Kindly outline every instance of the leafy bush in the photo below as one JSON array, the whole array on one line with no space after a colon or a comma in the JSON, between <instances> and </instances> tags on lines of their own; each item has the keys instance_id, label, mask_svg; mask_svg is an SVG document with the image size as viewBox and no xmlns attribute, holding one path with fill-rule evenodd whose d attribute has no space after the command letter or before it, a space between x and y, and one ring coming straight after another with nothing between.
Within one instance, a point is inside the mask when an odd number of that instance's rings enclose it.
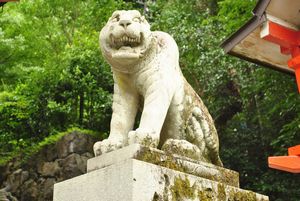
<instances>
[{"instance_id":1,"label":"leafy bush","mask_svg":"<svg viewBox=\"0 0 300 201\"><path fill-rule=\"evenodd\" d=\"M0 52L2 56L0 60L0 152L2 161L26 147L46 143L53 138L46 138L74 126L95 130L101 133L108 133L111 109L112 78L109 67L100 55L98 47L98 32L115 9L130 9L134 6L140 8L136 1L90 0L84 1L68 0L62 1L28 0L7 4L0 18ZM170 33L178 43L180 54L180 63L183 73L203 99L215 120L219 134L221 147L221 155L225 166L240 172L242 187L269 195L271 200L299 200L299 176L273 170L267 168L267 156L281 154L285 154L289 146L300 144L300 106L296 86L292 77L225 55L219 46L222 41L241 26L251 15L251 11L257 1L253 0L157 0L147 2L148 10L145 14L153 29Z\"/></svg>"}]
</instances>

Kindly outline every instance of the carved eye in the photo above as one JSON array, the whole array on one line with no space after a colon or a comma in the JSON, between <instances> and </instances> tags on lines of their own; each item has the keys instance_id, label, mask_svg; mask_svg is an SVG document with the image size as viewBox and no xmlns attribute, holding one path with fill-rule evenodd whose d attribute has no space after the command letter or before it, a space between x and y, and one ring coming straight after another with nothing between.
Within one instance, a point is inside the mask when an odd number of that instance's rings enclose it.
<instances>
[{"instance_id":1,"label":"carved eye","mask_svg":"<svg viewBox=\"0 0 300 201\"><path fill-rule=\"evenodd\" d=\"M140 22L140 18L138 17L136 17L132 19L134 20L132 21L136 22Z\"/></svg>"},{"instance_id":2,"label":"carved eye","mask_svg":"<svg viewBox=\"0 0 300 201\"><path fill-rule=\"evenodd\" d=\"M120 16L119 15L115 16L112 20L114 22L118 22L120 20Z\"/></svg>"}]
</instances>

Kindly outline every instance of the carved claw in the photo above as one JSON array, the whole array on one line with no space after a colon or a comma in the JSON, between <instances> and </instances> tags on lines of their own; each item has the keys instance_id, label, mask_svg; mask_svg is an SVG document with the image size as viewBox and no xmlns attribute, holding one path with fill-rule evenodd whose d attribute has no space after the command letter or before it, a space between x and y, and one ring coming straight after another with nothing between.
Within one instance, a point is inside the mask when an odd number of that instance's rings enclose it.
<instances>
[{"instance_id":1,"label":"carved claw","mask_svg":"<svg viewBox=\"0 0 300 201\"><path fill-rule=\"evenodd\" d=\"M130 131L128 135L128 140L129 144L133 144L135 143L143 145L149 147L157 148L159 142L159 138L158 135L155 134L155 132L148 132L141 129L138 129L134 131Z\"/></svg>"},{"instance_id":2,"label":"carved claw","mask_svg":"<svg viewBox=\"0 0 300 201\"><path fill-rule=\"evenodd\" d=\"M110 152L121 148L123 144L122 141L118 140L110 139L105 139L105 140L97 142L94 144L93 148L95 156L98 156L104 153Z\"/></svg>"},{"instance_id":3,"label":"carved claw","mask_svg":"<svg viewBox=\"0 0 300 201\"><path fill-rule=\"evenodd\" d=\"M199 148L195 145L185 140L169 139L164 143L163 147L162 145L162 150L166 152L166 153L175 154L182 156L183 156L197 160L199 160L207 162L207 160L203 157L201 152Z\"/></svg>"}]
</instances>

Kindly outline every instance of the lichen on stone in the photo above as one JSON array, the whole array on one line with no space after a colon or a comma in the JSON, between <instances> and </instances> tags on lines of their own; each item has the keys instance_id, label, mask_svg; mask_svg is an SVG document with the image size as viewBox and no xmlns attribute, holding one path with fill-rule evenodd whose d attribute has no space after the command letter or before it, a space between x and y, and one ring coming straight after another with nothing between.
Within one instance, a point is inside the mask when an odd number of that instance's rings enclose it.
<instances>
[{"instance_id":1,"label":"lichen on stone","mask_svg":"<svg viewBox=\"0 0 300 201\"><path fill-rule=\"evenodd\" d=\"M218 200L226 200L226 195L225 186L223 184L219 183L218 184L218 195L217 193L218 197Z\"/></svg>"},{"instance_id":2,"label":"lichen on stone","mask_svg":"<svg viewBox=\"0 0 300 201\"><path fill-rule=\"evenodd\" d=\"M191 186L191 184L188 178L187 177L183 178L179 177L175 177L174 182L174 183L170 188L172 196L172 201L178 201L185 200L187 199L192 200L196 198L196 186L194 185Z\"/></svg>"},{"instance_id":3,"label":"lichen on stone","mask_svg":"<svg viewBox=\"0 0 300 201\"><path fill-rule=\"evenodd\" d=\"M166 143L162 146L162 150L167 153L170 154L176 154L180 156L187 157L196 160L204 161L205 162L209 162L203 158L201 158L201 153L198 147L197 146L192 144L185 140L180 140L170 139L165 142Z\"/></svg>"},{"instance_id":4,"label":"lichen on stone","mask_svg":"<svg viewBox=\"0 0 300 201\"><path fill-rule=\"evenodd\" d=\"M199 190L198 192L198 196L199 200L204 201L210 201L214 200L214 194L212 189L211 188L207 188L203 190Z\"/></svg>"},{"instance_id":5,"label":"lichen on stone","mask_svg":"<svg viewBox=\"0 0 300 201\"><path fill-rule=\"evenodd\" d=\"M250 191L242 191L244 192L231 190L229 192L229 196L228 201L257 201L256 194L254 192Z\"/></svg>"},{"instance_id":6,"label":"lichen on stone","mask_svg":"<svg viewBox=\"0 0 300 201\"><path fill-rule=\"evenodd\" d=\"M158 139L153 139L152 137L148 136L144 138L140 143L142 145L146 147L151 147L156 148L159 142L158 143Z\"/></svg>"},{"instance_id":7,"label":"lichen on stone","mask_svg":"<svg viewBox=\"0 0 300 201\"><path fill-rule=\"evenodd\" d=\"M184 169L176 162L176 158L175 160L174 157L167 155L163 155L159 153L151 151L150 149L145 148L145 150L139 153L138 159L143 161L147 162L161 166L171 169L179 171L184 172Z\"/></svg>"}]
</instances>

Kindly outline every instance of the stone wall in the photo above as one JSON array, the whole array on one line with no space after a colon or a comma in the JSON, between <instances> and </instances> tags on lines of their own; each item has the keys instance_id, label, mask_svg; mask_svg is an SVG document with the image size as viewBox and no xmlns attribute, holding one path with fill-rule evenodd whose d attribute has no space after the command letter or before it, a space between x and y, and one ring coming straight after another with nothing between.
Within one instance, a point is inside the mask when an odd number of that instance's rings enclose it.
<instances>
[{"instance_id":1,"label":"stone wall","mask_svg":"<svg viewBox=\"0 0 300 201\"><path fill-rule=\"evenodd\" d=\"M21 164L19 158L17 158L0 168L0 196L4 197L5 193L7 196L8 200L29 201L52 201L53 191L53 184L86 173L86 164L88 159L93 157L93 145L97 140L93 136L82 134L74 130L72 133L66 135L54 144L47 145L37 153L32 156L26 164Z\"/></svg>"}]
</instances>

